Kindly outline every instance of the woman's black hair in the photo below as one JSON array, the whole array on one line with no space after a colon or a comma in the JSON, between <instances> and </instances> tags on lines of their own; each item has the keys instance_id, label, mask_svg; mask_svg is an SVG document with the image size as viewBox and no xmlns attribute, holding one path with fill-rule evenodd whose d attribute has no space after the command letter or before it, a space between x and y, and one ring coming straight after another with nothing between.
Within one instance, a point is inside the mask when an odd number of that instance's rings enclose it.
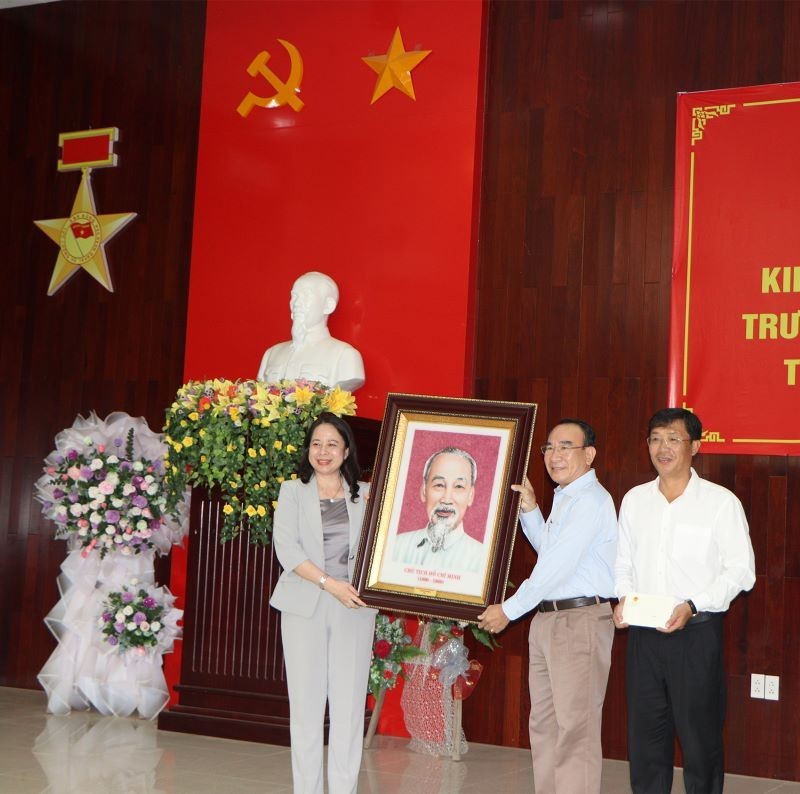
<instances>
[{"instance_id":1,"label":"woman's black hair","mask_svg":"<svg viewBox=\"0 0 800 794\"><path fill-rule=\"evenodd\" d=\"M332 413L323 412L313 423L309 428L306 435L301 459L298 469L298 476L303 483L308 483L315 472L309 461L309 448L314 430L322 424L330 424L335 428L344 441L345 449L348 453L343 462L340 471L349 488L351 501L356 503L359 493L359 487L358 482L361 472L358 462L354 437L351 428L346 421Z\"/></svg>"}]
</instances>

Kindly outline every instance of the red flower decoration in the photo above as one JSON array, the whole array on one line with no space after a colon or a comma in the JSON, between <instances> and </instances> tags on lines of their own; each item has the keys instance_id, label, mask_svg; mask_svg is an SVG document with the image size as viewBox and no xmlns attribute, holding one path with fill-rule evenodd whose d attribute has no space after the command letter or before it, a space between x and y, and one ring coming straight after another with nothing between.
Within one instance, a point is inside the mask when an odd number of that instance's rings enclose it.
<instances>
[{"instance_id":1,"label":"red flower decoration","mask_svg":"<svg viewBox=\"0 0 800 794\"><path fill-rule=\"evenodd\" d=\"M383 674L384 679L388 680L393 678L393 672L389 669L384 669Z\"/></svg>"},{"instance_id":2,"label":"red flower decoration","mask_svg":"<svg viewBox=\"0 0 800 794\"><path fill-rule=\"evenodd\" d=\"M462 637L464 634L464 630L457 625L453 625L450 632L453 637Z\"/></svg>"},{"instance_id":3,"label":"red flower decoration","mask_svg":"<svg viewBox=\"0 0 800 794\"><path fill-rule=\"evenodd\" d=\"M380 639L375 643L374 648L374 655L384 660L388 656L391 651L391 645L388 641L384 639Z\"/></svg>"}]
</instances>

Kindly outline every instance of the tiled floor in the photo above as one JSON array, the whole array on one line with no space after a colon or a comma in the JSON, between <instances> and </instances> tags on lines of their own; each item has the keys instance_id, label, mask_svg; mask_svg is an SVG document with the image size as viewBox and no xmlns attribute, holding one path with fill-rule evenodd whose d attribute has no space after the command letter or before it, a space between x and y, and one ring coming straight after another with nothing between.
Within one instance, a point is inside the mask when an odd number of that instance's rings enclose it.
<instances>
[{"instance_id":1,"label":"tiled floor","mask_svg":"<svg viewBox=\"0 0 800 794\"><path fill-rule=\"evenodd\" d=\"M45 714L42 692L0 687L0 794L214 794L291 793L291 768L288 748L159 731L154 722L102 717L92 712L74 713L64 718ZM407 749L406 740L379 736L364 754L359 789L360 794L448 794L478 792L493 794L530 794L534 792L528 751L472 743L460 762L414 754ZM800 784L730 775L726 779L726 794L800 794ZM627 763L607 760L604 764L603 794L627 793ZM683 793L678 770L673 794Z\"/></svg>"}]
</instances>

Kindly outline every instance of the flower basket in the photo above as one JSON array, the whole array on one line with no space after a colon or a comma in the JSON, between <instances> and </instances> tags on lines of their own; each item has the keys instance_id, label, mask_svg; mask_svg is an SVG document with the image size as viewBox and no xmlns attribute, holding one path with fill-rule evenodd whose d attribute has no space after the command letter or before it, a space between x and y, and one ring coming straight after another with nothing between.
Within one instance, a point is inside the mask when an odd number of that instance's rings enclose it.
<instances>
[{"instance_id":1,"label":"flower basket","mask_svg":"<svg viewBox=\"0 0 800 794\"><path fill-rule=\"evenodd\" d=\"M168 511L178 501L187 486L202 486L208 489L219 488L223 504L222 542L233 539L245 530L252 543L266 545L270 541L274 510L281 482L295 477L307 429L320 414L327 411L338 415L354 415L356 405L351 394L336 387L331 389L317 382L288 380L270 384L258 381L234 381L216 379L205 381L191 381L180 388L166 415L165 433L168 446L166 482Z\"/></svg>"},{"instance_id":2,"label":"flower basket","mask_svg":"<svg viewBox=\"0 0 800 794\"><path fill-rule=\"evenodd\" d=\"M168 516L164 477L165 473L164 456L166 449L161 436L152 432L144 419L131 417L123 412L112 413L103 421L93 411L88 418L77 417L72 427L57 434L55 449L45 459L44 474L35 484L35 497L43 504L42 513L56 523L56 537L70 539L70 548L83 548L84 557L96 549L101 558L112 552L131 557L155 548L161 553L168 552L172 544L180 541L187 525L187 511L183 492L172 500Z\"/></svg>"},{"instance_id":3,"label":"flower basket","mask_svg":"<svg viewBox=\"0 0 800 794\"><path fill-rule=\"evenodd\" d=\"M120 590L108 593L101 614L97 619L97 625L107 650L113 649L120 653L135 653L139 655L151 655L171 652L174 642L181 634L177 623L183 612L173 608L175 598L167 589L132 580L129 585L124 585Z\"/></svg>"}]
</instances>

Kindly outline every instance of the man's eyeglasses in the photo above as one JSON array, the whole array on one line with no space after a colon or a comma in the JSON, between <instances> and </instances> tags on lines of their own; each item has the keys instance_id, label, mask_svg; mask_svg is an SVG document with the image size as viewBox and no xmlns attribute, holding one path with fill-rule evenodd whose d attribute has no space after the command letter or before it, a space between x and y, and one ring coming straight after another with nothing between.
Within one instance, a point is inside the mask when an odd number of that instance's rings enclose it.
<instances>
[{"instance_id":1,"label":"man's eyeglasses","mask_svg":"<svg viewBox=\"0 0 800 794\"><path fill-rule=\"evenodd\" d=\"M668 448L671 449L677 448L680 444L687 442L691 443L692 439L687 439L674 436L666 437L650 436L646 438L647 447L656 448L662 444Z\"/></svg>"},{"instance_id":2,"label":"man's eyeglasses","mask_svg":"<svg viewBox=\"0 0 800 794\"><path fill-rule=\"evenodd\" d=\"M557 451L561 454L568 454L574 450L586 448L589 445L582 445L578 446L570 443L561 443L554 445L549 443L540 447L542 454L545 455L551 454Z\"/></svg>"}]
</instances>

